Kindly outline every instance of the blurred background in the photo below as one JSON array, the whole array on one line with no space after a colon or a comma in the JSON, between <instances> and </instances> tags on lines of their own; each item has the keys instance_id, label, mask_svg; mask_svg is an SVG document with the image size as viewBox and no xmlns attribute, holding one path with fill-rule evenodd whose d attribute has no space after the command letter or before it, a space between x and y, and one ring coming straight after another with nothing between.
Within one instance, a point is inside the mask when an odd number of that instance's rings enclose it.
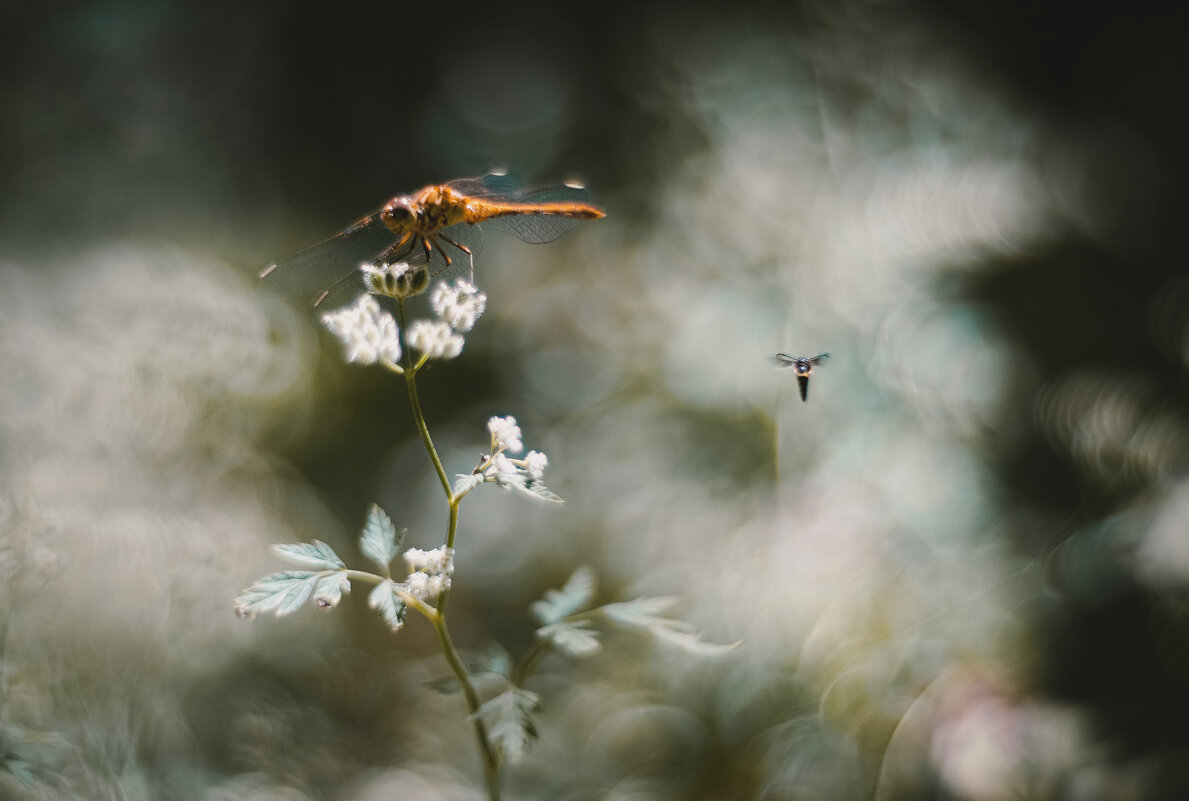
<instances>
[{"instance_id":1,"label":"blurred background","mask_svg":"<svg viewBox=\"0 0 1189 801\"><path fill-rule=\"evenodd\" d=\"M1143 4L1116 19L1073 4L844 0L773 5L655 4L629 12L599 4L452 6L128 1L5 5L0 48L0 575L0 797L16 799L481 799L480 768L461 699L425 689L448 672L422 619L391 637L358 590L336 610L245 622L232 615L232 599L257 577L281 568L268 544L321 538L359 567L356 536L371 501L381 502L418 548L441 544L447 510L413 428L399 377L349 364L308 308L256 290L261 266L323 238L395 194L502 165L532 184L584 179L609 215L545 247L489 232L475 275L490 302L461 357L422 374L423 404L449 473L470 471L492 415L515 414L566 506L540 506L486 487L463 503L451 615L455 642L473 654L499 643L516 657L533 639L526 606L584 562L600 574L599 601L679 594L679 612L717 642L744 641L727 656L698 659L630 633L612 634L591 660L546 659L528 687L542 696L541 742L504 777L509 799L1174 799L1189 790L1189 275L1186 271L1186 50L1174 19ZM792 375L771 369L773 353L830 354L802 404Z\"/></svg>"}]
</instances>

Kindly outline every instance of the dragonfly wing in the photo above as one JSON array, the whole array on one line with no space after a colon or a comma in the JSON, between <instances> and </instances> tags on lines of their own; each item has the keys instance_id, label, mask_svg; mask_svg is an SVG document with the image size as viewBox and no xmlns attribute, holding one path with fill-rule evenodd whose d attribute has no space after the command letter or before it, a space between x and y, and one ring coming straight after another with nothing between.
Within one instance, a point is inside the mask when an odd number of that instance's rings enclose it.
<instances>
[{"instance_id":1,"label":"dragonfly wing","mask_svg":"<svg viewBox=\"0 0 1189 801\"><path fill-rule=\"evenodd\" d=\"M486 222L491 226L514 236L522 241L532 244L545 244L553 241L578 225L583 220L567 217L538 214L526 214L494 218Z\"/></svg>"},{"instance_id":2,"label":"dragonfly wing","mask_svg":"<svg viewBox=\"0 0 1189 801\"><path fill-rule=\"evenodd\" d=\"M260 273L264 286L284 294L315 296L357 270L361 262L372 261L397 242L397 237L381 222L378 212L362 219L333 237L279 260Z\"/></svg>"}]
</instances>

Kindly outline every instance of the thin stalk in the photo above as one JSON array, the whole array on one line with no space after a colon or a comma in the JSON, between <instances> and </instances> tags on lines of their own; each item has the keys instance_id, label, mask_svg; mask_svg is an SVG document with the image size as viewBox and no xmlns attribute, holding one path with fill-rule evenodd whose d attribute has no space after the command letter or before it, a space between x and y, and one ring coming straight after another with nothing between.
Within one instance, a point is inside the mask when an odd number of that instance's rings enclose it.
<instances>
[{"instance_id":1,"label":"thin stalk","mask_svg":"<svg viewBox=\"0 0 1189 801\"><path fill-rule=\"evenodd\" d=\"M411 407L418 431L448 499L452 499L452 491L449 480L431 439L420 403L415 379L416 369L424 363L423 359L414 367L405 336L405 316L403 300L398 300L398 306L400 321L398 328L402 354L406 364L404 375Z\"/></svg>"},{"instance_id":2,"label":"thin stalk","mask_svg":"<svg viewBox=\"0 0 1189 801\"><path fill-rule=\"evenodd\" d=\"M489 801L499 801L499 760L490 742L486 726L478 714L480 699L449 635L445 615L448 589L438 595L436 611L430 615L444 656L454 673L463 691L482 759ZM404 372L411 410L420 436L448 499L449 515L446 547L454 548L458 522L460 498L455 498L448 478L429 433L416 384L416 373L425 362L424 357L414 364L405 339L405 317L403 301L398 301L400 322L398 330L405 367Z\"/></svg>"},{"instance_id":3,"label":"thin stalk","mask_svg":"<svg viewBox=\"0 0 1189 801\"><path fill-rule=\"evenodd\" d=\"M499 801L499 764L498 759L489 742L486 726L477 713L480 705L478 694L470 681L469 676L457 653L447 630L444 617L440 613L433 618L434 624L444 656L457 677L464 694L474 728L477 742L482 756L488 793L490 801Z\"/></svg>"}]
</instances>

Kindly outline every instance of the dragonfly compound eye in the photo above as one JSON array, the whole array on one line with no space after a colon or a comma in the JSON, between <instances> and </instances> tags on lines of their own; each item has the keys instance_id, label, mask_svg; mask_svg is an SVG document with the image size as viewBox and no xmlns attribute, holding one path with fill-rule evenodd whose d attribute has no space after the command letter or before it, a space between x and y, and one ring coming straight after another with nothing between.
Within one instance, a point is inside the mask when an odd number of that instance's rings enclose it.
<instances>
[{"instance_id":1,"label":"dragonfly compound eye","mask_svg":"<svg viewBox=\"0 0 1189 801\"><path fill-rule=\"evenodd\" d=\"M389 202L382 211L381 216L386 226L393 230L400 228L408 228L415 219L415 215L409 204L408 197L398 197Z\"/></svg>"}]
</instances>

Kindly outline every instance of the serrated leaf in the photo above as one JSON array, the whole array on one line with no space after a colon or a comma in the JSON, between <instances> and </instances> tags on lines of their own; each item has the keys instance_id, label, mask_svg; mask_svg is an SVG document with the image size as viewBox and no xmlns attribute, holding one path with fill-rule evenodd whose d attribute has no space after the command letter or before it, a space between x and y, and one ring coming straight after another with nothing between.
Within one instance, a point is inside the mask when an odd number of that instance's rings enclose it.
<instances>
[{"instance_id":1,"label":"serrated leaf","mask_svg":"<svg viewBox=\"0 0 1189 801\"><path fill-rule=\"evenodd\" d=\"M542 599L534 602L530 606L530 613L541 623L547 625L558 621L586 607L594 597L596 580L594 571L590 566L582 565L574 571L561 589L547 589Z\"/></svg>"},{"instance_id":2,"label":"serrated leaf","mask_svg":"<svg viewBox=\"0 0 1189 801\"><path fill-rule=\"evenodd\" d=\"M350 591L350 583L345 570L323 575L317 582L313 594L313 599L316 606L323 609L330 609L338 605L341 600L342 594Z\"/></svg>"},{"instance_id":3,"label":"serrated leaf","mask_svg":"<svg viewBox=\"0 0 1189 801\"><path fill-rule=\"evenodd\" d=\"M522 760L532 739L538 736L530 715L539 707L539 698L536 694L518 687L513 687L481 704L475 714L486 726L490 742L510 765Z\"/></svg>"},{"instance_id":4,"label":"serrated leaf","mask_svg":"<svg viewBox=\"0 0 1189 801\"><path fill-rule=\"evenodd\" d=\"M658 628L651 629L651 633L658 639L675 645L690 653L703 656L718 656L733 650L741 644L742 639L733 643L725 644L707 642L701 639L702 634L695 629L683 630L676 628Z\"/></svg>"},{"instance_id":5,"label":"serrated leaf","mask_svg":"<svg viewBox=\"0 0 1189 801\"><path fill-rule=\"evenodd\" d=\"M510 677L513 667L511 656L503 647L496 643L492 643L487 649L478 655L475 664L475 672L496 674L506 678Z\"/></svg>"},{"instance_id":6,"label":"serrated leaf","mask_svg":"<svg viewBox=\"0 0 1189 801\"><path fill-rule=\"evenodd\" d=\"M742 641L728 644L709 643L702 640L700 631L688 622L659 615L679 600L675 596L642 597L633 601L608 604L600 608L606 617L614 622L627 627L646 630L658 639L678 646L691 653L708 656L721 654L736 648Z\"/></svg>"},{"instance_id":7,"label":"serrated leaf","mask_svg":"<svg viewBox=\"0 0 1189 801\"><path fill-rule=\"evenodd\" d=\"M680 600L675 596L638 597L634 601L610 603L600 607L600 611L608 618L618 624L634 628L670 627L681 622L659 615Z\"/></svg>"},{"instance_id":8,"label":"serrated leaf","mask_svg":"<svg viewBox=\"0 0 1189 801\"><path fill-rule=\"evenodd\" d=\"M397 554L404 537L403 530L398 538L395 527L390 518L382 508L374 503L370 509L361 536L361 550L365 556L387 572L392 560Z\"/></svg>"},{"instance_id":9,"label":"serrated leaf","mask_svg":"<svg viewBox=\"0 0 1189 801\"><path fill-rule=\"evenodd\" d=\"M589 629L589 622L584 620L578 621L563 621L547 625L537 630L536 637L547 640L559 650L570 656L579 657L588 656L598 652L602 646L598 639L598 632Z\"/></svg>"},{"instance_id":10,"label":"serrated leaf","mask_svg":"<svg viewBox=\"0 0 1189 801\"><path fill-rule=\"evenodd\" d=\"M274 551L283 558L295 564L319 570L329 570L344 569L345 565L342 561L328 545L315 539L313 543L278 544L273 546Z\"/></svg>"},{"instance_id":11,"label":"serrated leaf","mask_svg":"<svg viewBox=\"0 0 1189 801\"><path fill-rule=\"evenodd\" d=\"M376 586L369 594L368 605L379 612L386 623L392 631L398 631L403 627L408 607L396 592L397 587L396 582L387 579Z\"/></svg>"},{"instance_id":12,"label":"serrated leaf","mask_svg":"<svg viewBox=\"0 0 1189 801\"><path fill-rule=\"evenodd\" d=\"M562 498L551 491L543 482L530 479L526 475L518 473L497 473L494 480L500 487L518 492L534 499L558 503L564 502Z\"/></svg>"},{"instance_id":13,"label":"serrated leaf","mask_svg":"<svg viewBox=\"0 0 1189 801\"><path fill-rule=\"evenodd\" d=\"M309 599L322 573L311 571L286 571L268 575L247 588L235 602L236 612L242 616L253 618L262 613L273 612L279 617L296 611Z\"/></svg>"}]
</instances>

